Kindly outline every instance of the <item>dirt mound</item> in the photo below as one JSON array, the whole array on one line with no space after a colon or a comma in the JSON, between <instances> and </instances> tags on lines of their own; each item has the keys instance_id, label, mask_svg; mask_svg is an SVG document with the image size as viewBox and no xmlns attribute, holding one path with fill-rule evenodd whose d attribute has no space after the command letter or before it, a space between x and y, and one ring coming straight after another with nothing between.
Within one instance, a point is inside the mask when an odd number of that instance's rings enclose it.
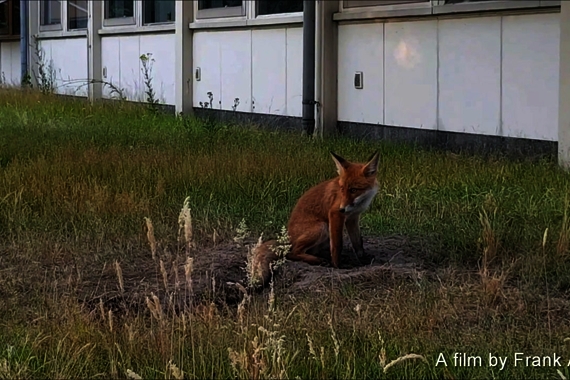
<instances>
[{"instance_id":1,"label":"dirt mound","mask_svg":"<svg viewBox=\"0 0 570 380\"><path fill-rule=\"evenodd\" d=\"M225 305L238 303L243 298L235 282L247 286L246 272L247 248L238 246L234 243L225 243L216 246L196 249L192 256L194 260L191 282L187 282L184 257L162 256L164 270L161 269L160 261L143 257L121 265L122 291L116 265L107 265L101 272L81 281L81 297L87 303L94 307L101 301L107 306L118 312L145 307L146 297L154 294L164 303L173 302L181 308L190 300L199 301L208 300ZM300 262L288 261L275 273L275 286L287 293L296 293L317 290L328 284L341 285L349 282L374 281L380 283L383 276L388 275L408 276L416 278L426 271L425 259L428 251L425 242L400 236L365 238L364 244L368 257L360 261L352 251L347 239L341 258L342 268L338 269L327 266L314 266ZM330 257L330 252L322 252L323 257ZM254 245L255 241L245 242Z\"/></svg>"}]
</instances>

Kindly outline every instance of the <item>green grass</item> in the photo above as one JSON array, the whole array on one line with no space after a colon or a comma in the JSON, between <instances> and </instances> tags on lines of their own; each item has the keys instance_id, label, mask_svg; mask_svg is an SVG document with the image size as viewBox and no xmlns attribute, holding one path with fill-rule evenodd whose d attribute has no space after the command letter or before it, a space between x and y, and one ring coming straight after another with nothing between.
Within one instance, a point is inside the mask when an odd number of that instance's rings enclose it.
<instances>
[{"instance_id":1,"label":"green grass","mask_svg":"<svg viewBox=\"0 0 570 380\"><path fill-rule=\"evenodd\" d=\"M565 354L563 374L570 356L562 340L569 335L567 295L570 285L567 227L564 223L570 179L553 161L514 161L499 157L486 158L415 149L403 145L343 139L312 141L295 134L269 132L189 118L182 120L126 104L96 104L4 90L0 94L0 377L126 377L127 368L146 378L175 376L166 367L170 359L191 378L267 377L336 378L421 377L426 378L559 377L554 367L512 366L515 351L538 355ZM331 287L325 295L306 294L291 299L278 291L279 309L269 314L263 296L253 297L241 324L233 306L211 308L208 302L182 315L167 309L162 320L153 319L147 310L114 316L114 326L85 300L74 297L74 271L100 271L103 264L150 256L143 217L151 217L157 237L166 244L176 243L178 214L185 198L189 197L197 245L210 246L213 233L229 241L243 218L255 235L274 236L285 223L296 201L306 189L336 174L329 150L352 161L364 161L374 150L380 150L379 193L363 220L365 234L376 236L395 234L426 239L431 247L428 259L438 276L415 281L387 275L374 281L342 288ZM491 353L511 358L503 372L486 366L466 368L450 365L454 351L487 357ZM378 332L384 338L387 361L410 352L425 355L428 364L413 360L397 365L384 374L379 359L382 347ZM228 347L238 358L246 358L245 369L233 373ZM486 276L479 269L485 248L492 259ZM449 367L435 366L439 353L445 353ZM317 357L312 359L306 334L312 335ZM329 317L341 346L337 357ZM264 350L255 355L254 336ZM261 332L253 324L265 326L274 336ZM481 217L490 224L485 236ZM285 335L282 352L276 339Z\"/></svg>"}]
</instances>

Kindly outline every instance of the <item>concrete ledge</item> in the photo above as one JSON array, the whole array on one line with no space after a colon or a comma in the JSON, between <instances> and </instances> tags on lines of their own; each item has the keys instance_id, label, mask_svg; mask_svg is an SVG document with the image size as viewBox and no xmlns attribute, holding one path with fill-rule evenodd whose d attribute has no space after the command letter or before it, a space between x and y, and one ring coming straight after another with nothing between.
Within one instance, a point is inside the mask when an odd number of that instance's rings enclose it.
<instances>
[{"instance_id":1,"label":"concrete ledge","mask_svg":"<svg viewBox=\"0 0 570 380\"><path fill-rule=\"evenodd\" d=\"M198 20L189 24L189 29L210 29L233 28L256 27L267 27L283 25L299 24L302 25L303 19L303 15L295 15L293 16L261 16L254 19L246 19L242 18L230 19L220 19L210 20L206 19Z\"/></svg>"},{"instance_id":2,"label":"concrete ledge","mask_svg":"<svg viewBox=\"0 0 570 380\"><path fill-rule=\"evenodd\" d=\"M168 24L161 24L145 26L138 27L130 25L124 26L105 26L101 29L99 29L97 33L102 36L112 35L129 34L147 34L152 33L156 34L161 33L175 33L175 23L170 23Z\"/></svg>"},{"instance_id":3,"label":"concrete ledge","mask_svg":"<svg viewBox=\"0 0 570 380\"><path fill-rule=\"evenodd\" d=\"M194 115L201 118L214 120L220 122L231 122L246 125L257 125L262 129L274 131L278 130L285 131L298 131L300 134L302 130L302 121L301 117L295 117L278 115L262 114L244 112L220 110L205 108L194 108Z\"/></svg>"},{"instance_id":4,"label":"concrete ledge","mask_svg":"<svg viewBox=\"0 0 570 380\"><path fill-rule=\"evenodd\" d=\"M556 157L558 143L552 141L536 140L520 138L484 135L411 128L348 122L338 121L338 127L341 135L358 139L373 140L380 140L405 143L410 143L423 148L432 148L455 152L463 152L471 154L486 155L492 154L520 158L552 158Z\"/></svg>"},{"instance_id":5,"label":"concrete ledge","mask_svg":"<svg viewBox=\"0 0 570 380\"><path fill-rule=\"evenodd\" d=\"M38 40L49 39L60 39L83 38L87 38L87 30L78 30L76 31L69 31L65 32L61 31L43 31L37 34L36 37Z\"/></svg>"}]
</instances>

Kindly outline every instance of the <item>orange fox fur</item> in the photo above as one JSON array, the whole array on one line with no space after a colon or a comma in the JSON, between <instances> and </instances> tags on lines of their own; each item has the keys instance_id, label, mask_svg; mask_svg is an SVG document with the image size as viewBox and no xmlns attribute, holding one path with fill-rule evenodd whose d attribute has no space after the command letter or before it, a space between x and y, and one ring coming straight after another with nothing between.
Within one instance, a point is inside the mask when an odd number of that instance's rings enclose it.
<instances>
[{"instance_id":1,"label":"orange fox fur","mask_svg":"<svg viewBox=\"0 0 570 380\"><path fill-rule=\"evenodd\" d=\"M290 260L301 261L314 265L322 264L325 260L313 254L330 247L332 266L339 268L339 260L343 246L343 230L346 226L352 246L358 257L365 255L360 229L360 214L369 207L378 189L376 177L379 156L377 151L366 164L358 163L352 163L331 152L334 161L336 165L339 176L321 183L308 190L298 201L291 214L288 226L288 232L291 248L286 258ZM271 277L270 264L278 258L272 249L277 243L273 240L263 243L256 251L253 266L253 271L261 276L262 282L265 286Z\"/></svg>"}]
</instances>

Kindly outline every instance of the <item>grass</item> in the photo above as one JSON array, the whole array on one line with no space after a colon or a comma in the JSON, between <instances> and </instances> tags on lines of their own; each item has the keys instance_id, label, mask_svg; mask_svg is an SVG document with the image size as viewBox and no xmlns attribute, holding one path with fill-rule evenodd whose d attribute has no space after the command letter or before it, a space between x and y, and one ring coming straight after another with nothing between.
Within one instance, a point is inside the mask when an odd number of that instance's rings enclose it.
<instances>
[{"instance_id":1,"label":"grass","mask_svg":"<svg viewBox=\"0 0 570 380\"><path fill-rule=\"evenodd\" d=\"M567 298L570 285L569 240L567 216L570 179L552 160L510 160L500 157L473 157L392 144L342 139L311 141L294 134L269 132L189 118L181 120L124 103L91 104L33 93L0 89L0 378L42 378L46 377L241 378L490 378L561 378L557 370L567 377L570 355L564 339L570 335ZM148 293L149 304L120 311L111 304L79 296L83 278L117 262L126 267L151 256L145 218L152 220L154 233L162 248L180 252L177 219L185 198L191 211L195 256L216 242L232 242L241 219L245 219L254 236L275 237L279 232L299 196L311 186L335 175L330 149L353 161L364 161L375 150L380 150L379 193L370 210L362 217L366 236L404 235L429 241L431 274L409 278L386 274L369 281L330 285L325 292L292 295L275 283L274 307L269 310L266 295L244 293L241 306L219 303L214 288L206 300L192 302L182 311L169 306L167 296L155 299ZM533 367L514 363L515 352L541 356L562 354L564 367L547 366ZM455 352L482 357L482 366L455 366L452 359ZM489 354L509 358L503 370L487 365ZM408 354L419 354L426 359L408 359L388 367L391 361ZM435 365L443 353L448 365ZM105 285L118 287L117 277Z\"/></svg>"}]
</instances>

